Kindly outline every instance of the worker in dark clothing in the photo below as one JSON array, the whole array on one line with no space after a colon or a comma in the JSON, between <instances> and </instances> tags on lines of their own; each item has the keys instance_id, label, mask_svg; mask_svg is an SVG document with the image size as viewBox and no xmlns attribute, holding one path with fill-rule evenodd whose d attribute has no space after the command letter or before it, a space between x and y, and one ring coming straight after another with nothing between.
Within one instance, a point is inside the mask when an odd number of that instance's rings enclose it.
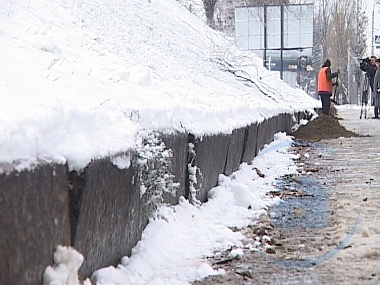
<instances>
[{"instance_id":1,"label":"worker in dark clothing","mask_svg":"<svg viewBox=\"0 0 380 285\"><path fill-rule=\"evenodd\" d=\"M317 90L322 102L322 110L323 114L329 115L330 113L330 103L332 92L333 87L333 83L332 79L338 77L339 72L340 73L339 69L334 73L331 72L331 63L329 59L327 59L324 63L321 69L318 74ZM338 83L334 83L334 85L336 84Z\"/></svg>"},{"instance_id":2,"label":"worker in dark clothing","mask_svg":"<svg viewBox=\"0 0 380 285\"><path fill-rule=\"evenodd\" d=\"M367 74L368 73L370 78L371 94L371 103L374 107L374 119L378 119L379 117L379 105L376 99L378 91L376 90L378 89L375 85L375 76L377 72L378 66L377 62L377 58L376 56L372 56L371 55L370 60L367 70Z\"/></svg>"},{"instance_id":3,"label":"worker in dark clothing","mask_svg":"<svg viewBox=\"0 0 380 285\"><path fill-rule=\"evenodd\" d=\"M370 84L372 93L374 93L374 79L377 68L376 61L377 61L377 57L373 55L373 56L370 57L370 60L368 66L367 71L370 77Z\"/></svg>"},{"instance_id":4,"label":"worker in dark clothing","mask_svg":"<svg viewBox=\"0 0 380 285\"><path fill-rule=\"evenodd\" d=\"M374 89L372 99L373 97L374 113L374 119L379 119L380 101L380 59L376 59L375 65L376 67L376 72L374 78Z\"/></svg>"}]
</instances>

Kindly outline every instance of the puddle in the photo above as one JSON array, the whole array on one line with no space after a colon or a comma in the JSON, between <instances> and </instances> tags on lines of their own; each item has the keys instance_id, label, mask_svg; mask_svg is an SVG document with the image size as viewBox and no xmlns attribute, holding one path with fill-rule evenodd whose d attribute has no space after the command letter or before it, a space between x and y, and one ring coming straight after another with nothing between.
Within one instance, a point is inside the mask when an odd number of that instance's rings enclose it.
<instances>
[{"instance_id":1,"label":"puddle","mask_svg":"<svg viewBox=\"0 0 380 285\"><path fill-rule=\"evenodd\" d=\"M327 195L326 190L318 180L308 177L285 177L277 180L276 186L278 190L272 192L272 195L277 195L282 199L280 202L272 206L270 210L270 217L273 225L282 228L296 228L300 227L305 228L323 228L327 227Z\"/></svg>"}]
</instances>

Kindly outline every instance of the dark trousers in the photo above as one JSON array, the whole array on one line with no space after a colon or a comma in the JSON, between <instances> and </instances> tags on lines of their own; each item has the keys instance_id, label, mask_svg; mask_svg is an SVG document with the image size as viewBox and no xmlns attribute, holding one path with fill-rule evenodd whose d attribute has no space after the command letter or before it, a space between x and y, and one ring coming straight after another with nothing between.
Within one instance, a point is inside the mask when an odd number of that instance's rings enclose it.
<instances>
[{"instance_id":1,"label":"dark trousers","mask_svg":"<svg viewBox=\"0 0 380 285\"><path fill-rule=\"evenodd\" d=\"M322 110L323 114L329 115L330 113L330 108L331 102L330 100L331 94L319 94L320 98L321 98L322 106Z\"/></svg>"}]
</instances>

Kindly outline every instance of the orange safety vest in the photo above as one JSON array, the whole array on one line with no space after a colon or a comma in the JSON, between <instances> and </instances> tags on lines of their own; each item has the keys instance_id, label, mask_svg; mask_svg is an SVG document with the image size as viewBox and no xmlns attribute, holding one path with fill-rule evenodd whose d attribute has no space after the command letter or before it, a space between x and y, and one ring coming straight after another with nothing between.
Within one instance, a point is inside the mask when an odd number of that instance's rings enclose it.
<instances>
[{"instance_id":1,"label":"orange safety vest","mask_svg":"<svg viewBox=\"0 0 380 285\"><path fill-rule=\"evenodd\" d=\"M320 91L329 92L331 95L332 93L332 81L328 79L326 71L328 67L323 67L318 74L318 79L317 88L319 93Z\"/></svg>"}]
</instances>

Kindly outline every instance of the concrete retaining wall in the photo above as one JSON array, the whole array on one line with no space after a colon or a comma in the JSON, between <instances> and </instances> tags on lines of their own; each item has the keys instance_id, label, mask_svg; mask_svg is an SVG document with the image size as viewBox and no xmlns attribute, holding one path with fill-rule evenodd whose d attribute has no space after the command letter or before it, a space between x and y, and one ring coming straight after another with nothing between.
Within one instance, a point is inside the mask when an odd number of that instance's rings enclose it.
<instances>
[{"instance_id":1,"label":"concrete retaining wall","mask_svg":"<svg viewBox=\"0 0 380 285\"><path fill-rule=\"evenodd\" d=\"M65 245L70 244L69 202L67 169L65 165L42 165L30 172L24 171L18 173L4 174L0 175L0 284L42 284L42 275L45 267L52 264L52 254L56 245L61 244Z\"/></svg>"},{"instance_id":2,"label":"concrete retaining wall","mask_svg":"<svg viewBox=\"0 0 380 285\"><path fill-rule=\"evenodd\" d=\"M134 150L123 155L130 157L131 165L125 169L119 169L110 158L91 162L81 173L69 172L66 165L40 165L33 171L0 175L0 284L25 284L38 285L42 284L42 274L47 265L51 265L54 248L58 244L71 245L85 256L85 260L80 272L81 276L86 277L99 268L118 264L121 257L128 255L140 239L143 231L148 222L149 215L154 211L154 204L150 203L152 192L141 192L141 186L145 183L141 165L136 164L138 153ZM238 169L242 162L250 163L260 149L272 141L274 134L280 131L289 132L293 123L293 115L283 114L238 130L229 135L217 135L198 138L186 133L160 136L166 147L171 149L173 154L168 171L174 175L174 182L179 182L174 195L165 192L162 196L163 202L176 205L180 196L189 197L189 162L197 169L196 198L203 202L207 201L207 192L217 184L219 174L229 175ZM189 142L194 145L195 157L189 154ZM300 113L294 116L297 121L307 116Z\"/></svg>"},{"instance_id":3,"label":"concrete retaining wall","mask_svg":"<svg viewBox=\"0 0 380 285\"><path fill-rule=\"evenodd\" d=\"M188 133L177 133L174 135L162 135L160 138L164 143L167 148L172 150L173 156L171 160L170 171L175 177L173 181L179 183L179 188L178 188L175 196L170 194L164 193L164 201L171 204L176 204L179 202L179 198L182 196L187 198L189 193L188 192L188 188L186 187L187 173L188 146Z\"/></svg>"},{"instance_id":4,"label":"concrete retaining wall","mask_svg":"<svg viewBox=\"0 0 380 285\"><path fill-rule=\"evenodd\" d=\"M76 183L74 178L72 185L72 191L79 192L80 199L76 202L78 209L74 220L72 216L72 229L76 231L73 236L72 243L73 247L84 255L85 261L82 266L80 272L81 276L88 276L97 268L104 264L115 265L119 263L121 257L125 255L129 255L133 247L138 241L144 228L149 220L144 205L145 199L140 199L139 183L134 183L137 179L137 172L134 166L121 170L107 159L103 160L92 162L81 175L81 179L85 183ZM72 177L78 174L72 173Z\"/></svg>"}]
</instances>

